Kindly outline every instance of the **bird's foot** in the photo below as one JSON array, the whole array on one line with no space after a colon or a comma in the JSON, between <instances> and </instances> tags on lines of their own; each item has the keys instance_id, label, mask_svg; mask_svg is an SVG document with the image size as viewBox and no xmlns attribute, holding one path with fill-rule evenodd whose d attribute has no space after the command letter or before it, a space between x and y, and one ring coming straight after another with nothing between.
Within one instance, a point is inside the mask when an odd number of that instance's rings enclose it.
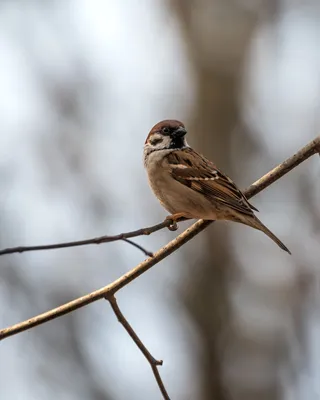
<instances>
[{"instance_id":1,"label":"bird's foot","mask_svg":"<svg viewBox=\"0 0 320 400\"><path fill-rule=\"evenodd\" d=\"M166 217L166 221L167 220L171 222L172 222L168 227L168 229L172 231L176 231L178 228L177 222L187 219L187 218L184 213L175 213L177 214L173 214Z\"/></svg>"}]
</instances>

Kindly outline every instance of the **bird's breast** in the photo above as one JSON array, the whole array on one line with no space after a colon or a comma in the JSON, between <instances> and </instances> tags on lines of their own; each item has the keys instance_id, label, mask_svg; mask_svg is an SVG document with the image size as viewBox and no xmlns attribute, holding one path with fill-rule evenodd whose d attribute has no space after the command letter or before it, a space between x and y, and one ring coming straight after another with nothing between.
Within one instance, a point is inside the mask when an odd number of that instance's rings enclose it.
<instances>
[{"instance_id":1,"label":"bird's breast","mask_svg":"<svg viewBox=\"0 0 320 400\"><path fill-rule=\"evenodd\" d=\"M171 174L171 169L162 157L158 160L154 159L150 164L149 162L147 168L149 183L154 193L164 208L168 210L171 214L183 212L190 218L216 219L216 210L213 204L208 201L203 195L186 186L173 178Z\"/></svg>"}]
</instances>

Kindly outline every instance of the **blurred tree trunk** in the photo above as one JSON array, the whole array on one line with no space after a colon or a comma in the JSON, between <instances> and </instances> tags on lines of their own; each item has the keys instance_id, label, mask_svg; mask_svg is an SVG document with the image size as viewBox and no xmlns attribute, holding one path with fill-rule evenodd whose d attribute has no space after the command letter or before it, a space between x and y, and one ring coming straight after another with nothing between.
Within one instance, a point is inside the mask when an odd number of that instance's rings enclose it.
<instances>
[{"instance_id":1,"label":"blurred tree trunk","mask_svg":"<svg viewBox=\"0 0 320 400\"><path fill-rule=\"evenodd\" d=\"M209 157L227 173L231 175L230 149L233 131L240 120L237 102L243 60L255 23L254 16L247 13L232 1L222 0L215 1L203 0L196 2L181 0L171 0L171 5L180 20L194 74L196 93L195 105L187 124L192 136L191 142ZM236 265L230 246L229 230L220 222L219 226L213 226L201 235L206 236L201 258L194 263L187 262L188 267L184 283L181 289L184 302L199 331L203 348L198 356L200 383L202 389L201 400L224 400L230 398L227 381L223 379L222 363L223 351L228 340L227 333L230 317L227 294L227 276ZM272 384L266 389L259 391L249 388L235 398L239 399L277 399L278 388ZM233 388L231 392L236 393L238 388Z\"/></svg>"}]
</instances>

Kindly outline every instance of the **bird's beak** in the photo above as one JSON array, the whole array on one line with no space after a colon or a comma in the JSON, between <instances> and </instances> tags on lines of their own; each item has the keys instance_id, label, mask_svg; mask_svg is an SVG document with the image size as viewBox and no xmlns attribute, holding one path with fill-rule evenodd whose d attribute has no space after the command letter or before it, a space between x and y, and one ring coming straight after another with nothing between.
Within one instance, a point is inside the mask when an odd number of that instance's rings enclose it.
<instances>
[{"instance_id":1,"label":"bird's beak","mask_svg":"<svg viewBox=\"0 0 320 400\"><path fill-rule=\"evenodd\" d=\"M181 127L180 127L176 129L173 134L174 138L181 138L185 136L187 132L185 128Z\"/></svg>"}]
</instances>

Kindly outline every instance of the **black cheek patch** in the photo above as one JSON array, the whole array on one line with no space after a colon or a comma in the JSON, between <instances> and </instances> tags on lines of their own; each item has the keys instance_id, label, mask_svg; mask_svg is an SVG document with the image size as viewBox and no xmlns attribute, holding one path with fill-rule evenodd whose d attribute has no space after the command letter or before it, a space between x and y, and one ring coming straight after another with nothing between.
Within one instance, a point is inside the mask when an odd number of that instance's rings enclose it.
<instances>
[{"instance_id":1,"label":"black cheek patch","mask_svg":"<svg viewBox=\"0 0 320 400\"><path fill-rule=\"evenodd\" d=\"M162 142L164 140L161 138L156 138L150 141L151 145L155 146L156 145Z\"/></svg>"}]
</instances>

